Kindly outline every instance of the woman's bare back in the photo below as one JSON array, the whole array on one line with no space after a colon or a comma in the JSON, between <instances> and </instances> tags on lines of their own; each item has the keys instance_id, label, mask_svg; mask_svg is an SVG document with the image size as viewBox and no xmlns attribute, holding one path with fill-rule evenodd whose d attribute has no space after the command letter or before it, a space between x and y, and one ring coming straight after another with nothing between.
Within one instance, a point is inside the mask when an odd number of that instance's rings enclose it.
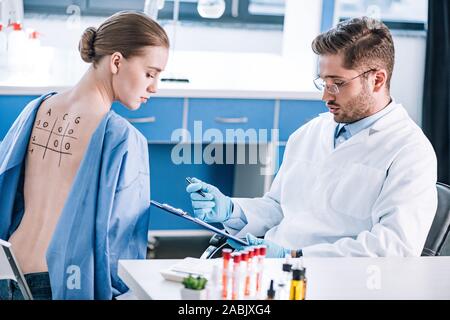
<instances>
[{"instance_id":1,"label":"woman's bare back","mask_svg":"<svg viewBox=\"0 0 450 320\"><path fill-rule=\"evenodd\" d=\"M13 247L20 266L24 273L43 272L48 270L45 255L60 215L70 191L71 187L92 135L105 113L95 107L96 101L86 96L82 98L74 98L74 93L67 92L50 97L44 101L37 112L29 142L25 163L24 195L25 209L23 218L19 226L9 239Z\"/></svg>"}]
</instances>

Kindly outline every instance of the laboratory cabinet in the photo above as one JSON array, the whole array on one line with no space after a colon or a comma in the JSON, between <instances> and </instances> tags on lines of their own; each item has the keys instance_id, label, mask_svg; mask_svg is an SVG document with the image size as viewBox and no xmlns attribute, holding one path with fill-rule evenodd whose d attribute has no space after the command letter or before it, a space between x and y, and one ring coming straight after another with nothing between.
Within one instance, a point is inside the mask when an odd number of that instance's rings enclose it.
<instances>
[{"instance_id":1,"label":"laboratory cabinet","mask_svg":"<svg viewBox=\"0 0 450 320\"><path fill-rule=\"evenodd\" d=\"M300 127L314 118L318 116L318 114L329 111L323 101L315 100L280 100L279 125L279 140L283 142L287 141L290 135L296 130Z\"/></svg>"},{"instance_id":2,"label":"laboratory cabinet","mask_svg":"<svg viewBox=\"0 0 450 320\"><path fill-rule=\"evenodd\" d=\"M238 148L259 143L249 132L267 133L267 140L262 143L265 147L273 143L276 148L266 148L276 154L267 154L281 164L286 142L290 134L305 123L327 109L323 102L314 100L297 100L222 98L194 98L179 96L181 97L153 97L137 111L130 111L118 103L114 103L112 109L132 123L148 140L151 178L151 197L160 202L165 202L185 210L191 210L189 195L185 192L187 176L196 177L217 186L224 194L232 196L259 196L271 185L263 182L274 177L261 177L259 168L254 165L227 163L208 163L204 161L196 162L194 160L181 162L174 161L174 148L184 148L193 154L196 150L202 152L211 148L212 136L217 146L227 142L227 146L223 148L223 159L227 158L227 153L233 152L232 157L236 157ZM38 95L0 95L0 140L2 140L22 109ZM150 230L193 230L201 227L152 207L150 211ZM225 141L227 130L234 134L239 130L244 134L244 139L237 138L233 141ZM279 142L272 133L272 129L279 129ZM249 191L254 185L256 192ZM180 135L177 131L184 133Z\"/></svg>"},{"instance_id":3,"label":"laboratory cabinet","mask_svg":"<svg viewBox=\"0 0 450 320\"><path fill-rule=\"evenodd\" d=\"M212 141L222 143L257 143L264 139L266 143L271 140L271 131L274 127L274 116L275 100L241 99L197 99L189 99L188 124L188 129L191 137L191 141L198 142L210 142ZM216 134L211 129L220 130ZM226 139L227 135L234 140ZM200 131L204 134L199 135Z\"/></svg>"},{"instance_id":4,"label":"laboratory cabinet","mask_svg":"<svg viewBox=\"0 0 450 320\"><path fill-rule=\"evenodd\" d=\"M11 126L23 109L29 102L38 96L26 95L5 95L0 97L0 140L4 140L3 139Z\"/></svg>"},{"instance_id":5,"label":"laboratory cabinet","mask_svg":"<svg viewBox=\"0 0 450 320\"><path fill-rule=\"evenodd\" d=\"M120 103L115 102L112 107L114 111L127 119L131 123L146 137L148 141L153 143L164 142L180 142L176 136L173 140L172 133L177 129L182 128L184 99L180 98L151 98L147 103L137 110L132 111L124 107Z\"/></svg>"}]
</instances>

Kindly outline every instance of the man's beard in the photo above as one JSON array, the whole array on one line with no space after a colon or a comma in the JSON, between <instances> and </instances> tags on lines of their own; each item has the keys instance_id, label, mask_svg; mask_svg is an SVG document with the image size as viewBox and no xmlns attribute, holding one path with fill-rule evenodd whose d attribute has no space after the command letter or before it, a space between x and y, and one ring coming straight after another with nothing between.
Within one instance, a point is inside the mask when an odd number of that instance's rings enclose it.
<instances>
[{"instance_id":1,"label":"man's beard","mask_svg":"<svg viewBox=\"0 0 450 320\"><path fill-rule=\"evenodd\" d=\"M341 113L335 116L335 121L339 123L352 123L362 119L370 115L371 110L373 110L376 103L374 98L371 94L367 83L365 83L362 90L359 95L353 98L344 106L341 105L340 109Z\"/></svg>"}]
</instances>

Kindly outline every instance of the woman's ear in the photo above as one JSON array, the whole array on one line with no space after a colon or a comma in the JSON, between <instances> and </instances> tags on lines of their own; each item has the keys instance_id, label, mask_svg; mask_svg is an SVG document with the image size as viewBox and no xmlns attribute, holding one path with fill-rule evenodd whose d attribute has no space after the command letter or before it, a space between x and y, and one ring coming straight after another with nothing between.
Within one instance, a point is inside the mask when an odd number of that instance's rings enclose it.
<instances>
[{"instance_id":1,"label":"woman's ear","mask_svg":"<svg viewBox=\"0 0 450 320\"><path fill-rule=\"evenodd\" d=\"M111 55L110 62L110 69L112 74L117 74L124 58L120 52L115 52Z\"/></svg>"}]
</instances>

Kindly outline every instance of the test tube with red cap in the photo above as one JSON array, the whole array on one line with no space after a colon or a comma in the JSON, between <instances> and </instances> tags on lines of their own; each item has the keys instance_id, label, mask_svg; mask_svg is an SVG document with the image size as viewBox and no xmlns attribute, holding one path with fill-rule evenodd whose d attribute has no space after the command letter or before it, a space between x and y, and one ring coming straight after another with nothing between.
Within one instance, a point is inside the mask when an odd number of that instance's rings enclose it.
<instances>
[{"instance_id":1,"label":"test tube with red cap","mask_svg":"<svg viewBox=\"0 0 450 320\"><path fill-rule=\"evenodd\" d=\"M254 267L255 261L254 256L255 250L252 246L246 250L248 254L247 266L246 271L245 280L244 293L244 297L248 297L247 298L251 295L252 291L252 287L251 287L253 283L252 279L254 275Z\"/></svg>"},{"instance_id":2,"label":"test tube with red cap","mask_svg":"<svg viewBox=\"0 0 450 320\"><path fill-rule=\"evenodd\" d=\"M258 246L257 270L256 289L256 294L258 297L261 291L262 279L264 267L264 260L266 253L267 249L265 245L262 245Z\"/></svg>"},{"instance_id":3,"label":"test tube with red cap","mask_svg":"<svg viewBox=\"0 0 450 320\"><path fill-rule=\"evenodd\" d=\"M255 276L255 282L254 286L255 292L253 293L257 294L256 293L259 289L259 281L258 283L259 275L259 246L255 246L254 249L254 256L253 260Z\"/></svg>"},{"instance_id":4,"label":"test tube with red cap","mask_svg":"<svg viewBox=\"0 0 450 320\"><path fill-rule=\"evenodd\" d=\"M247 277L248 269L248 262L249 252L246 250L242 251L241 252L241 283L239 287L240 289L239 295L240 297L244 297L245 293L245 282Z\"/></svg>"},{"instance_id":5,"label":"test tube with red cap","mask_svg":"<svg viewBox=\"0 0 450 320\"><path fill-rule=\"evenodd\" d=\"M240 266L241 258L241 253L237 252L232 253L233 264L232 285L232 291L231 298L232 300L236 300L240 298L239 296L240 280L240 274L241 270Z\"/></svg>"},{"instance_id":6,"label":"test tube with red cap","mask_svg":"<svg viewBox=\"0 0 450 320\"><path fill-rule=\"evenodd\" d=\"M222 276L222 299L227 299L228 295L229 272L229 270L230 262L232 250L230 249L223 249L222 252L223 265Z\"/></svg>"}]
</instances>

